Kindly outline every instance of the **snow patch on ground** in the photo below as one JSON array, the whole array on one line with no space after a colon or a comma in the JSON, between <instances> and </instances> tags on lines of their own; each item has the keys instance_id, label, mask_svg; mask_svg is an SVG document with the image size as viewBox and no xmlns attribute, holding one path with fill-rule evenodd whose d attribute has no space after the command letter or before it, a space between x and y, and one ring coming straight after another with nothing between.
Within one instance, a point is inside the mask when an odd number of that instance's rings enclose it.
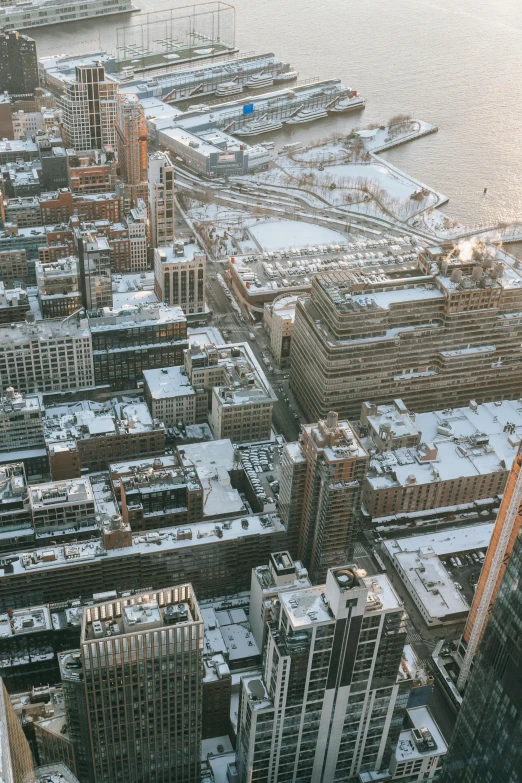
<instances>
[{"instance_id":1,"label":"snow patch on ground","mask_svg":"<svg viewBox=\"0 0 522 783\"><path fill-rule=\"evenodd\" d=\"M318 245L346 243L346 237L341 233L314 224L288 220L269 220L262 223L258 223L250 228L251 232L262 247L264 251L286 250L295 247L308 247Z\"/></svg>"}]
</instances>

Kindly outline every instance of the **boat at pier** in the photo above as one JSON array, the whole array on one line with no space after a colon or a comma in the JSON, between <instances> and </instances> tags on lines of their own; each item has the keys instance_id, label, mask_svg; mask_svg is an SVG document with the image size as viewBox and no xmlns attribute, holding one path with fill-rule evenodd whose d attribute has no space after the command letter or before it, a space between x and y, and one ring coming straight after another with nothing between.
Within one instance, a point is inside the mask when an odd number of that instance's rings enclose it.
<instances>
[{"instance_id":1,"label":"boat at pier","mask_svg":"<svg viewBox=\"0 0 522 783\"><path fill-rule=\"evenodd\" d=\"M237 82L239 81L233 80L234 81L223 82L216 88L215 93L218 96L228 96L242 93L243 89L242 85Z\"/></svg>"},{"instance_id":2,"label":"boat at pier","mask_svg":"<svg viewBox=\"0 0 522 783\"><path fill-rule=\"evenodd\" d=\"M268 87L273 85L274 81L273 77L267 73L258 73L252 75L245 83L246 88L254 89Z\"/></svg>"},{"instance_id":3,"label":"boat at pier","mask_svg":"<svg viewBox=\"0 0 522 783\"><path fill-rule=\"evenodd\" d=\"M247 123L238 130L233 131L234 135L239 136L252 136L277 130L282 129L282 122L272 119L270 119L265 116Z\"/></svg>"},{"instance_id":4,"label":"boat at pier","mask_svg":"<svg viewBox=\"0 0 522 783\"><path fill-rule=\"evenodd\" d=\"M114 0L108 4L107 0L23 0L23 1L0 7L0 26L4 31L21 30L76 21L132 12L139 10L132 4L131 0Z\"/></svg>"},{"instance_id":5,"label":"boat at pier","mask_svg":"<svg viewBox=\"0 0 522 783\"><path fill-rule=\"evenodd\" d=\"M298 70L290 70L288 71L279 73L274 76L272 80L276 83L279 83L287 81L291 81L297 79L299 74Z\"/></svg>"},{"instance_id":6,"label":"boat at pier","mask_svg":"<svg viewBox=\"0 0 522 783\"><path fill-rule=\"evenodd\" d=\"M288 124L295 124L304 123L320 119L329 116L323 105L318 107L303 107L285 121Z\"/></svg>"},{"instance_id":7,"label":"boat at pier","mask_svg":"<svg viewBox=\"0 0 522 783\"><path fill-rule=\"evenodd\" d=\"M339 101L332 105L327 107L328 111L338 113L350 111L358 108L362 108L366 105L364 99L359 96L355 91L353 95L342 98Z\"/></svg>"}]
</instances>

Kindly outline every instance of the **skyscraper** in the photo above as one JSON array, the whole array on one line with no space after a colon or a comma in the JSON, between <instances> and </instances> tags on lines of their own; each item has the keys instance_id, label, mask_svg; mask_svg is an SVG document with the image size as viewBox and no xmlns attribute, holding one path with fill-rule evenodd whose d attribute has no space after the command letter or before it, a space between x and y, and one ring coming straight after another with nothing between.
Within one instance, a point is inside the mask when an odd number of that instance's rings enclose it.
<instances>
[{"instance_id":1,"label":"skyscraper","mask_svg":"<svg viewBox=\"0 0 522 783\"><path fill-rule=\"evenodd\" d=\"M148 156L148 196L151 231L151 243L152 247L172 245L174 241L174 167L168 154L163 152L156 152Z\"/></svg>"},{"instance_id":2,"label":"skyscraper","mask_svg":"<svg viewBox=\"0 0 522 783\"><path fill-rule=\"evenodd\" d=\"M240 783L255 781L266 783L331 783L350 780L360 772L380 770L390 752L390 743L398 738L389 736L399 693L398 675L405 641L402 605L385 575L364 578L351 566L328 570L326 585L314 587L304 586L280 592L267 633L263 674L242 678L238 718L237 759Z\"/></svg>"},{"instance_id":3,"label":"skyscraper","mask_svg":"<svg viewBox=\"0 0 522 783\"><path fill-rule=\"evenodd\" d=\"M204 625L191 585L186 584L157 591L145 592L127 598L113 599L86 608L83 616L80 651L62 654L61 667L71 738L77 751L78 766L92 783L191 783L199 780L202 723L201 719Z\"/></svg>"},{"instance_id":4,"label":"skyscraper","mask_svg":"<svg viewBox=\"0 0 522 783\"><path fill-rule=\"evenodd\" d=\"M287 528L290 540L290 549L296 547L296 555L308 569L313 583L324 581L328 568L344 563L352 557L363 482L370 457L348 421L339 421L336 413L330 412L326 420L302 427L302 439L296 444L288 444L283 452L280 498L281 517Z\"/></svg>"},{"instance_id":5,"label":"skyscraper","mask_svg":"<svg viewBox=\"0 0 522 783\"><path fill-rule=\"evenodd\" d=\"M100 149L106 146L116 146L116 134L115 125L118 95L118 88L116 83L106 79L104 67L100 64L92 66L80 65L76 67L76 79L68 83L60 101L63 112L63 132L65 144L79 151Z\"/></svg>"},{"instance_id":6,"label":"skyscraper","mask_svg":"<svg viewBox=\"0 0 522 783\"><path fill-rule=\"evenodd\" d=\"M33 760L30 747L19 722L2 679L0 679L0 780L10 783L22 783L26 778L30 781L33 768Z\"/></svg>"},{"instance_id":7,"label":"skyscraper","mask_svg":"<svg viewBox=\"0 0 522 783\"><path fill-rule=\"evenodd\" d=\"M106 237L97 235L92 232L82 231L79 227L75 232L75 240L78 254L82 297L82 306L88 310L94 310L112 306L111 250Z\"/></svg>"},{"instance_id":8,"label":"skyscraper","mask_svg":"<svg viewBox=\"0 0 522 783\"><path fill-rule=\"evenodd\" d=\"M143 108L134 94L119 93L118 98L118 110L116 122L117 150L120 173L124 180L122 186L125 202L125 211L137 207L139 198L147 202L148 194L147 172L148 160L148 132Z\"/></svg>"},{"instance_id":9,"label":"skyscraper","mask_svg":"<svg viewBox=\"0 0 522 783\"><path fill-rule=\"evenodd\" d=\"M522 503L522 456L518 455L514 461L492 535L471 608L461 641L460 650L463 660L457 684L461 691L465 686L476 654L482 639L510 557L516 540L522 525L521 507Z\"/></svg>"},{"instance_id":10,"label":"skyscraper","mask_svg":"<svg viewBox=\"0 0 522 783\"><path fill-rule=\"evenodd\" d=\"M510 557L481 643L477 653L456 724L443 774L443 783L489 783L495 779L504 783L520 783L522 771L522 634L522 537L519 531Z\"/></svg>"},{"instance_id":11,"label":"skyscraper","mask_svg":"<svg viewBox=\"0 0 522 783\"><path fill-rule=\"evenodd\" d=\"M39 86L38 65L35 40L16 31L0 33L0 92L6 91L12 94L30 94Z\"/></svg>"}]
</instances>

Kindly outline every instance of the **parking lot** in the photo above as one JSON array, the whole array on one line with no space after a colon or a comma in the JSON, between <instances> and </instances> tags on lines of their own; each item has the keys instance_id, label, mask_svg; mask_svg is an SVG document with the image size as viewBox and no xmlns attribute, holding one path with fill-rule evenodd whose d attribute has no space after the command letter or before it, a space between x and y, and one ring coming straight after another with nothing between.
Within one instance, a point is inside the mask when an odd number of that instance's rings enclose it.
<instances>
[{"instance_id":1,"label":"parking lot","mask_svg":"<svg viewBox=\"0 0 522 783\"><path fill-rule=\"evenodd\" d=\"M480 558L485 556L485 552L478 550L475 552L470 552L462 554L445 556L441 560L452 577L457 587L461 591L467 602L471 605L482 567L482 563Z\"/></svg>"}]
</instances>

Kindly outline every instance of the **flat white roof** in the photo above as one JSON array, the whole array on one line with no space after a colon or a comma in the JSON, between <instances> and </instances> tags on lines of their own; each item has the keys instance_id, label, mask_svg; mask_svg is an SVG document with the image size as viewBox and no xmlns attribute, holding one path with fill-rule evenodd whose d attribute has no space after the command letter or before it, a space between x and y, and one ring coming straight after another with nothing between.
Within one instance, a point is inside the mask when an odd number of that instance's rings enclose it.
<instances>
[{"instance_id":1,"label":"flat white roof","mask_svg":"<svg viewBox=\"0 0 522 783\"><path fill-rule=\"evenodd\" d=\"M414 739L411 728L401 731L396 747L395 754L398 763L434 756L445 755L447 751L448 747L446 742L428 707L424 706L420 706L415 708L407 709L407 713L412 723L414 729L427 729L430 733L437 747L429 750L420 750L417 746Z\"/></svg>"},{"instance_id":2,"label":"flat white roof","mask_svg":"<svg viewBox=\"0 0 522 783\"><path fill-rule=\"evenodd\" d=\"M174 397L180 397L195 396L195 392L192 386L184 368L180 366L162 368L142 371L144 378L153 399L168 399Z\"/></svg>"},{"instance_id":3,"label":"flat white roof","mask_svg":"<svg viewBox=\"0 0 522 783\"><path fill-rule=\"evenodd\" d=\"M442 556L487 548L495 523L485 523L461 528L447 529L439 533L431 533L399 539L385 540L384 545L391 559L402 570L401 577L409 591L423 606L430 619L442 621L449 615L457 615L464 616L469 610L469 605L456 585L451 575L440 560Z\"/></svg>"}]
</instances>

